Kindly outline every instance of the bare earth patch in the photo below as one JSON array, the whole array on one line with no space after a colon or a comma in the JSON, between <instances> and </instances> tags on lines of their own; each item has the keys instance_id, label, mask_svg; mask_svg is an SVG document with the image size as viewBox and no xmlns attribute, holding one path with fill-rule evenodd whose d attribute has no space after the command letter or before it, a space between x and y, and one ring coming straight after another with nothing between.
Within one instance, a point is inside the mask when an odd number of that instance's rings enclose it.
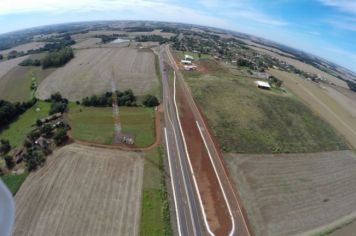
<instances>
[{"instance_id":1,"label":"bare earth patch","mask_svg":"<svg viewBox=\"0 0 356 236\"><path fill-rule=\"evenodd\" d=\"M34 235L38 236L55 235L105 235L138 235L143 173L143 160L138 153L103 149L72 144L55 151L44 166L35 173L30 174L15 197L17 210L13 235Z\"/></svg>"},{"instance_id":2,"label":"bare earth patch","mask_svg":"<svg viewBox=\"0 0 356 236\"><path fill-rule=\"evenodd\" d=\"M128 89L132 89L136 95L144 95L148 93L155 93L159 85L155 71L155 58L153 53L148 51L144 51L126 47L119 47L117 48L97 48L80 50L75 54L75 58L63 67L58 69L44 80L40 85L37 91L37 97L41 99L49 98L52 93L59 92L65 97L73 101L79 100L85 97L94 94L98 94L112 90L111 82L113 68L115 73L116 88L121 91Z\"/></svg>"},{"instance_id":3,"label":"bare earth patch","mask_svg":"<svg viewBox=\"0 0 356 236\"><path fill-rule=\"evenodd\" d=\"M269 154L264 155L246 154L226 154L225 159L230 173L237 185L250 220L257 235L287 235L304 234L311 235L342 223L340 219L349 220L356 215L356 155L350 151L337 151L333 152L306 154L281 154L277 155Z\"/></svg>"}]
</instances>

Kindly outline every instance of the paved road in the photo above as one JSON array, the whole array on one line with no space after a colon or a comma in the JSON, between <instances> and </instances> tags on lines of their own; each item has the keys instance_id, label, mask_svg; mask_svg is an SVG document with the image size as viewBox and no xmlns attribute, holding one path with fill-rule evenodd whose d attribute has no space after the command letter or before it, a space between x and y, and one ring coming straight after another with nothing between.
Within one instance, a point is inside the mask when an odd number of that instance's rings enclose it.
<instances>
[{"instance_id":1,"label":"paved road","mask_svg":"<svg viewBox=\"0 0 356 236\"><path fill-rule=\"evenodd\" d=\"M183 93L188 101L190 107L193 113L196 120L196 124L199 130L204 143L208 153L223 194L230 213L230 219L228 219L232 221L232 227L230 233L232 235L250 236L251 234L248 227L247 222L242 212L239 196L235 192L234 188L228 176L227 171L222 159L221 154L217 148L211 136L203 118L199 110L181 73L173 57L170 52L168 44L166 45L165 50L170 61L173 66L176 73L179 81L183 86Z\"/></svg>"},{"instance_id":2,"label":"paved road","mask_svg":"<svg viewBox=\"0 0 356 236\"><path fill-rule=\"evenodd\" d=\"M174 201L177 220L178 235L188 235L197 236L206 235L206 230L202 220L200 203L195 186L193 177L190 170L182 134L179 125L178 117L176 112L176 108L174 104L174 97L168 83L168 76L164 68L164 55L163 51L159 51L159 59L162 77L162 78L164 113L165 126L165 137L166 147L169 164Z\"/></svg>"}]
</instances>

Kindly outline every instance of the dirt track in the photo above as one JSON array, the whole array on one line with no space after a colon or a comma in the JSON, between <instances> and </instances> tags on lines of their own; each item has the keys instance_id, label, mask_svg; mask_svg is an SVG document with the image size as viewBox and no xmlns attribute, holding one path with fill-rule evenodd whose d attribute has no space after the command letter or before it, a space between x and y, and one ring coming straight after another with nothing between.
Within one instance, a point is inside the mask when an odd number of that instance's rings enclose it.
<instances>
[{"instance_id":1,"label":"dirt track","mask_svg":"<svg viewBox=\"0 0 356 236\"><path fill-rule=\"evenodd\" d=\"M137 153L103 149L71 144L58 150L50 157L45 166L28 177L15 197L17 209L13 236L24 235L42 236L53 235L81 235L86 236L95 235L138 235L143 173L143 159Z\"/></svg>"}]
</instances>

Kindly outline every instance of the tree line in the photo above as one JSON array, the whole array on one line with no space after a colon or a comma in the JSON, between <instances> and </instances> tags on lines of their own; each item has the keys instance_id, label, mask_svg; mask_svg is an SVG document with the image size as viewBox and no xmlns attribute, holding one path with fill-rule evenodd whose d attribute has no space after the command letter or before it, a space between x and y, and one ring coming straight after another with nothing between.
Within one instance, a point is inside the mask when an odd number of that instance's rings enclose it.
<instances>
[{"instance_id":1,"label":"tree line","mask_svg":"<svg viewBox=\"0 0 356 236\"><path fill-rule=\"evenodd\" d=\"M55 67L59 67L64 65L74 57L74 54L72 48L68 47L66 47L57 51L50 52L43 58L42 63L42 67L44 68Z\"/></svg>"},{"instance_id":2,"label":"tree line","mask_svg":"<svg viewBox=\"0 0 356 236\"><path fill-rule=\"evenodd\" d=\"M150 42L148 41L155 42L159 42L159 44L163 44L170 41L169 40L169 39L163 37L159 35L140 35L135 37L135 41L140 42Z\"/></svg>"},{"instance_id":3,"label":"tree line","mask_svg":"<svg viewBox=\"0 0 356 236\"><path fill-rule=\"evenodd\" d=\"M28 109L34 105L37 101L35 98L27 102L18 103L12 103L8 101L2 100L0 100L0 128L2 128L9 124Z\"/></svg>"}]
</instances>

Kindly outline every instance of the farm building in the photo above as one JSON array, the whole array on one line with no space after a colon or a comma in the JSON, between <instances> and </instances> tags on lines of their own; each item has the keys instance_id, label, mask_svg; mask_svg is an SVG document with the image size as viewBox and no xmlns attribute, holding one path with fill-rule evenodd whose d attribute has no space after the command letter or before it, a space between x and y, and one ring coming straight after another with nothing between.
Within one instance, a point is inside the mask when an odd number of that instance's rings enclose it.
<instances>
[{"instance_id":1,"label":"farm building","mask_svg":"<svg viewBox=\"0 0 356 236\"><path fill-rule=\"evenodd\" d=\"M193 65L185 65L184 68L184 70L189 71L196 70L197 66Z\"/></svg>"},{"instance_id":2,"label":"farm building","mask_svg":"<svg viewBox=\"0 0 356 236\"><path fill-rule=\"evenodd\" d=\"M193 61L194 59L194 57L187 54L186 53L184 59L186 60Z\"/></svg>"},{"instance_id":3,"label":"farm building","mask_svg":"<svg viewBox=\"0 0 356 236\"><path fill-rule=\"evenodd\" d=\"M269 83L268 82L260 81L255 81L256 84L258 88L265 89L270 89L271 87Z\"/></svg>"},{"instance_id":4,"label":"farm building","mask_svg":"<svg viewBox=\"0 0 356 236\"><path fill-rule=\"evenodd\" d=\"M188 60L181 60L181 64L186 65L192 65L192 62Z\"/></svg>"}]
</instances>

